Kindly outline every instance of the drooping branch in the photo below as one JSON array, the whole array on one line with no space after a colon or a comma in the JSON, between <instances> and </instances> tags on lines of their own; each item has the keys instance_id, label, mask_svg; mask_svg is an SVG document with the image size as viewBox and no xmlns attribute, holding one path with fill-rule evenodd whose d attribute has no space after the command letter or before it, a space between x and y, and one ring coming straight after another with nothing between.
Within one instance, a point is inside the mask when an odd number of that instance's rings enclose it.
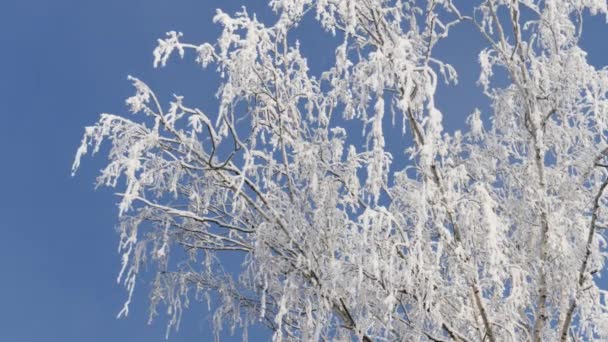
<instances>
[{"instance_id":1,"label":"drooping branch","mask_svg":"<svg viewBox=\"0 0 608 342\"><path fill-rule=\"evenodd\" d=\"M606 178L601 185L594 199L593 204L592 215L587 240L585 246L585 251L579 272L575 295L570 301L563 324L561 324L560 341L567 342L568 334L570 328L576 307L578 298L580 295L581 289L586 279L588 263L592 253L593 240L597 229L598 229L597 222L600 206L600 201L606 188L608 187L608 178Z\"/></svg>"}]
</instances>

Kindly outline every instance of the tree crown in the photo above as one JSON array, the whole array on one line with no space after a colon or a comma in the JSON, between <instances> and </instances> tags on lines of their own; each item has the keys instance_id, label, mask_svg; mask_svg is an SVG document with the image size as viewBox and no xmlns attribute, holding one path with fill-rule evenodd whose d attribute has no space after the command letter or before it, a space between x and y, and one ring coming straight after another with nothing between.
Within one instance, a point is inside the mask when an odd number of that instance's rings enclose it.
<instances>
[{"instance_id":1,"label":"tree crown","mask_svg":"<svg viewBox=\"0 0 608 342\"><path fill-rule=\"evenodd\" d=\"M97 179L99 185L120 187L120 250L123 264L118 278L128 289L128 299L119 315L127 315L140 268L147 262L154 264L150 317L156 316L159 304L167 307L170 328L178 326L183 310L194 297L214 304L214 327L219 332L224 325L245 327L261 322L274 331L274 340L422 340L491 341L608 339L606 296L593 277L604 272L607 170L608 71L590 66L579 43L586 14L608 14L606 0L479 0L468 14L453 0L271 0L276 20L268 25L244 9L232 16L219 10L213 20L224 28L217 42L198 45L182 42L182 33L170 31L154 51L154 66L165 66L172 55L194 52L201 67L213 66L223 79L217 92L219 107L208 111L191 106L179 95L165 106L143 81L131 77L136 93L126 101L134 119L103 113L95 126L87 127L72 170L89 150L98 151L104 139L110 141L109 162ZM492 105L485 124L478 109L467 118L468 131L445 133L442 114L435 101L438 82L457 82L457 70L434 55L434 48L456 25L473 25L488 45L479 53L479 84ZM333 66L315 77L292 32L309 15L328 33L339 37ZM403 140L387 141L384 130L387 120L403 127ZM224 270L228 252L243 260L238 272ZM365 138L354 141L347 122L361 122ZM391 167L396 158L410 158L405 169Z\"/></svg>"}]
</instances>

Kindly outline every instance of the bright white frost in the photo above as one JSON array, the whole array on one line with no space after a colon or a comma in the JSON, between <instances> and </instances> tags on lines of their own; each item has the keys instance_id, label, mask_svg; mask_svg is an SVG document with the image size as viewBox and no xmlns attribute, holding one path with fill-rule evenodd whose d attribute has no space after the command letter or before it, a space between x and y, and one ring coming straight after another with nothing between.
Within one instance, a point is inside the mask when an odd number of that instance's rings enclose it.
<instances>
[{"instance_id":1,"label":"bright white frost","mask_svg":"<svg viewBox=\"0 0 608 342\"><path fill-rule=\"evenodd\" d=\"M128 298L120 315L127 315L142 264L154 264L150 319L163 307L169 317L169 328L176 327L191 299L207 301L217 334L223 328L246 327L262 323L272 330L274 340L529 341L608 340L607 294L595 281L605 271L608 146L606 139L608 111L608 70L591 67L579 43L585 16L607 13L605 0L478 0L472 13L461 12L452 0L271 0L277 20L266 24L244 10L233 16L218 10L214 21L224 28L217 42L198 45L182 43L182 33L170 31L154 51L154 66L165 66L175 52L183 59L192 52L203 67L212 65L220 75L219 107L202 110L188 105L188 100L176 95L168 105L161 104L146 83L131 77L136 93L126 102L134 117L103 114L97 124L87 128L73 166L74 172L87 151L97 152L104 139L110 142L109 163L97 178L100 185L120 188L120 246L122 265L118 279L128 289ZM435 95L438 82L456 82L456 70L434 56L433 47L456 25L473 25L488 45L480 54L480 86L493 105L486 115L477 110L468 117L469 133L445 133ZM308 17L340 40L335 51L335 66L314 77L291 30ZM386 139L384 130L387 121L400 122L410 138ZM404 148L411 161L403 171L391 166L393 158L404 158ZM365 139L358 139L351 127L363 127ZM238 270L225 260L243 260Z\"/></svg>"}]
</instances>

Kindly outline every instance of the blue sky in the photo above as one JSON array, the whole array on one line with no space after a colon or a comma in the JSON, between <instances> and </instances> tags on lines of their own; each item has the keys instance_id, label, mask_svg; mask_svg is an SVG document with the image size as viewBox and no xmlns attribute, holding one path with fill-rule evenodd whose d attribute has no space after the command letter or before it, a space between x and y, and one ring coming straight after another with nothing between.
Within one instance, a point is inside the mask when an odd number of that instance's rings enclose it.
<instances>
[{"instance_id":1,"label":"blue sky","mask_svg":"<svg viewBox=\"0 0 608 342\"><path fill-rule=\"evenodd\" d=\"M158 320L151 326L146 325L147 293L145 283L138 284L131 314L128 319L114 319L127 294L115 281L120 261L116 252L118 237L114 230L117 211L111 189L93 190L94 177L106 158L103 154L84 160L82 169L75 178L70 177L70 166L85 126L93 123L100 112L125 113L124 99L133 93L126 75L133 75L147 82L162 98L167 99L174 93L185 95L191 102L212 110L215 78L189 60L182 62L175 60L165 69L152 69L152 51L158 38L169 30L183 31L186 39L195 42L212 41L220 30L210 22L217 6L232 14L244 2L250 10L268 18L270 13L264 1L144 0L116 0L94 1L72 0L2 0L0 11L0 158L0 227L2 234L0 241L0 341L164 341L164 321ZM445 113L447 129L463 128L466 115L481 101L475 82L478 75L476 56L483 44L470 26L454 30L454 37L438 46L440 55L449 57L459 71L461 81L457 87L441 88L439 103ZM300 30L302 46L315 70L331 63L331 38L312 25ZM180 332L171 335L170 341L208 341L211 336L204 306L195 306L186 315ZM602 38L608 32L601 17L587 21L583 43L590 53L589 60L597 66L608 64L607 49Z\"/></svg>"}]
</instances>

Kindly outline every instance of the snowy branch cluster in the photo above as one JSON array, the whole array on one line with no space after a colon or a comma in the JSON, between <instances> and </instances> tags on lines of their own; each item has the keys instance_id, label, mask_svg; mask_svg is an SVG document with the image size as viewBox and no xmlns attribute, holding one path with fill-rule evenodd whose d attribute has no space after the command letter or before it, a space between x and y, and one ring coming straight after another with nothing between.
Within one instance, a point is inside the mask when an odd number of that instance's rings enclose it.
<instances>
[{"instance_id":1,"label":"snowy branch cluster","mask_svg":"<svg viewBox=\"0 0 608 342\"><path fill-rule=\"evenodd\" d=\"M119 277L129 292L122 314L126 316L143 264L153 265L155 276L151 293L151 320L161 307L169 316L169 328L178 326L183 311L194 299L208 302L216 330L242 328L261 323L272 329L274 340L453 341L541 341L608 340L608 292L597 285L597 278L605 272L608 182L608 70L591 67L579 42L585 16L608 13L606 0L478 0L471 13L461 12L454 0L270 0L277 20L269 26L244 9L232 16L218 10L214 21L224 28L217 42L197 45L182 42L182 33L169 32L154 52L154 66L165 66L171 55L188 56L193 52L199 65L215 68L223 80L217 92L220 107L204 110L193 107L180 95L165 106L144 82L131 77L137 93L126 101L134 117L103 114L95 126L87 127L73 167L75 171L83 154L97 151L104 140L110 141L109 162L98 178L99 185L120 188L120 247L122 266ZM457 82L456 69L435 57L434 48L457 25L473 25L487 46L479 55L481 88L491 103L491 113L471 113L468 132L445 133L435 97L438 82ZM306 16L313 17L327 33L340 38L332 68L313 76L293 32ZM404 139L387 141L384 130L390 119L403 127ZM364 140L345 128L357 122L364 128ZM390 166L395 158L410 158L404 170ZM243 262L236 269L229 261Z\"/></svg>"}]
</instances>

